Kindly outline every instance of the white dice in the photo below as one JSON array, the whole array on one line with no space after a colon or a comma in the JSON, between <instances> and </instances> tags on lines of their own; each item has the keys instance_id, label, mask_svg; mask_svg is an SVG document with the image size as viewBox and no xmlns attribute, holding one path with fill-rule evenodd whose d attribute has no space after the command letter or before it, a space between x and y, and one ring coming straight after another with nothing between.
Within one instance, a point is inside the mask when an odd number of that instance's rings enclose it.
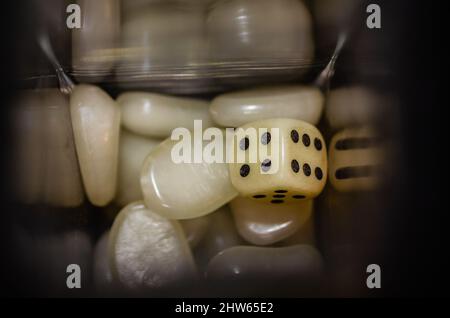
<instances>
[{"instance_id":1,"label":"white dice","mask_svg":"<svg viewBox=\"0 0 450 318\"><path fill-rule=\"evenodd\" d=\"M287 203L318 196L325 186L327 173L327 155L325 141L317 128L303 121L290 119L279 118L259 121L247 124L237 129L232 147L236 153L233 163L230 163L230 174L233 185L239 192L243 196L252 198L262 202L277 204Z\"/></svg>"}]
</instances>

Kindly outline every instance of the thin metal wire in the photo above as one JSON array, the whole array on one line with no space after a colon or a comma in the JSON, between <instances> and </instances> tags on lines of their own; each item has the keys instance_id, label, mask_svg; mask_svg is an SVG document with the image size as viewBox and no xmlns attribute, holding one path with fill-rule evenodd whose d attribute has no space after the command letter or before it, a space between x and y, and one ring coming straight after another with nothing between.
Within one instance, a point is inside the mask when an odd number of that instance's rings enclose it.
<instances>
[{"instance_id":1,"label":"thin metal wire","mask_svg":"<svg viewBox=\"0 0 450 318\"><path fill-rule=\"evenodd\" d=\"M53 50L47 33L39 33L37 40L39 45L46 56L53 66L58 79L60 91L65 94L71 94L72 90L75 85L71 78L67 75L61 66L55 55Z\"/></svg>"},{"instance_id":2,"label":"thin metal wire","mask_svg":"<svg viewBox=\"0 0 450 318\"><path fill-rule=\"evenodd\" d=\"M335 65L338 58L347 40L347 32L343 31L339 35L336 47L327 65L317 78L315 84L323 90L327 91L329 88L329 84L330 80L333 76L335 71Z\"/></svg>"}]
</instances>

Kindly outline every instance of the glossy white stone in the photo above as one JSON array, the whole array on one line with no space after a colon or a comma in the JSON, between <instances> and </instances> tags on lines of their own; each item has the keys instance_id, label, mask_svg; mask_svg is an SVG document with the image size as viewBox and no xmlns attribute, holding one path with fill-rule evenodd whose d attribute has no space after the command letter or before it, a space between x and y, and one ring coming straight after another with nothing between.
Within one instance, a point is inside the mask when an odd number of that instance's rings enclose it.
<instances>
[{"instance_id":1,"label":"glossy white stone","mask_svg":"<svg viewBox=\"0 0 450 318\"><path fill-rule=\"evenodd\" d=\"M122 129L120 136L119 158L118 179L118 188L115 202L122 207L128 204L142 199L143 197L140 184L140 172L145 159L150 153L161 141L156 139L142 137L134 134Z\"/></svg>"},{"instance_id":2,"label":"glossy white stone","mask_svg":"<svg viewBox=\"0 0 450 318\"><path fill-rule=\"evenodd\" d=\"M283 86L269 86L235 92L227 93L217 96L211 103L210 112L215 123L225 127L240 127L250 122L273 118L289 118L302 120L314 125L318 123L321 117L324 101L323 95L318 88L298 85L285 85Z\"/></svg>"},{"instance_id":3,"label":"glossy white stone","mask_svg":"<svg viewBox=\"0 0 450 318\"><path fill-rule=\"evenodd\" d=\"M181 285L195 276L196 272L195 266L189 246L180 225L177 221L171 221L147 209L142 202L135 202L124 208L117 217L111 230L109 244L109 256L113 277L130 289L154 289Z\"/></svg>"},{"instance_id":4,"label":"glossy white stone","mask_svg":"<svg viewBox=\"0 0 450 318\"><path fill-rule=\"evenodd\" d=\"M80 85L75 87L71 95L70 103L72 123L74 134L76 148L81 170L83 181L87 195L92 204L99 206L107 205L114 197L116 191L117 179L117 171L120 125L120 109L114 100L98 87L89 85Z\"/></svg>"},{"instance_id":5,"label":"glossy white stone","mask_svg":"<svg viewBox=\"0 0 450 318\"><path fill-rule=\"evenodd\" d=\"M202 120L202 124L204 128L212 126L212 120L210 116L208 107L209 103L205 100L190 98L184 98L158 94L154 93L129 92L119 96L117 100L121 107L122 115L122 124L129 130L135 133L151 137L166 138L170 136L173 129L180 127L184 127L190 130L194 129L194 120Z\"/></svg>"},{"instance_id":6,"label":"glossy white stone","mask_svg":"<svg viewBox=\"0 0 450 318\"><path fill-rule=\"evenodd\" d=\"M204 161L201 163L181 163L177 164L173 161L172 152L173 147L179 142L168 139L161 144L157 146L145 160L141 173L141 185L144 196L145 204L153 211L171 219L187 219L196 218L211 213L237 196L237 192L232 185L230 179L227 163L208 163Z\"/></svg>"},{"instance_id":7,"label":"glossy white stone","mask_svg":"<svg viewBox=\"0 0 450 318\"><path fill-rule=\"evenodd\" d=\"M302 1L294 0L232 0L228 1L218 1L212 5L208 13L207 22L207 29L212 57L215 61L242 60L250 59L254 61L260 59L287 59L291 58L301 60L305 63L310 62L314 53L314 47L310 14Z\"/></svg>"},{"instance_id":8,"label":"glossy white stone","mask_svg":"<svg viewBox=\"0 0 450 318\"><path fill-rule=\"evenodd\" d=\"M72 64L73 68L76 73L80 72L85 75L101 75L110 72L117 58L117 47L118 49L121 21L120 0L98 0L94 1L88 0L77 0L77 4L79 4L81 9L81 28L74 28L72 31Z\"/></svg>"},{"instance_id":9,"label":"glossy white stone","mask_svg":"<svg viewBox=\"0 0 450 318\"><path fill-rule=\"evenodd\" d=\"M233 213L235 224L240 235L247 241L256 245L269 245L287 238L292 235L302 227L311 217L313 209L313 200L306 200L291 204L276 205L258 202L258 201L242 197L238 197L230 202L230 207Z\"/></svg>"}]
</instances>

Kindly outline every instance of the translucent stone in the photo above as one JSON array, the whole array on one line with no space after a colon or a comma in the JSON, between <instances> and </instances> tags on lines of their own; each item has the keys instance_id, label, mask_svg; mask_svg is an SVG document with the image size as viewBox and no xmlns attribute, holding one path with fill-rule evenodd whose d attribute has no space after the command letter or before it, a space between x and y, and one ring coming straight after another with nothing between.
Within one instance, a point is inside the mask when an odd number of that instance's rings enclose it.
<instances>
[{"instance_id":1,"label":"translucent stone","mask_svg":"<svg viewBox=\"0 0 450 318\"><path fill-rule=\"evenodd\" d=\"M141 174L141 183L145 204L153 211L171 219L187 219L196 218L211 213L234 198L237 194L231 183L228 170L228 165L225 163L208 163L204 161L200 163L182 163L176 164L173 159L171 153L174 146L177 142L168 139L156 147L146 159Z\"/></svg>"},{"instance_id":2,"label":"translucent stone","mask_svg":"<svg viewBox=\"0 0 450 318\"><path fill-rule=\"evenodd\" d=\"M226 93L217 97L212 101L210 111L214 121L218 124L224 127L239 127L250 122L279 117L297 119L316 125L320 120L322 113L324 101L323 95L318 88L298 85L288 85L284 86L274 86L264 87L236 92Z\"/></svg>"},{"instance_id":3,"label":"translucent stone","mask_svg":"<svg viewBox=\"0 0 450 318\"><path fill-rule=\"evenodd\" d=\"M230 205L239 234L247 241L256 245L269 245L287 238L292 235L302 227L311 217L313 209L313 200L304 200L293 204L275 205L260 202L247 198L239 197L231 201Z\"/></svg>"},{"instance_id":4,"label":"translucent stone","mask_svg":"<svg viewBox=\"0 0 450 318\"><path fill-rule=\"evenodd\" d=\"M202 120L202 124L204 128L211 127L213 123L208 110L209 103L200 99L176 97L152 93L147 93L131 92L120 95L117 100L121 107L122 115L122 125L134 133L151 137L166 138L170 136L173 129L180 127L184 127L190 130L194 129L194 120Z\"/></svg>"},{"instance_id":5,"label":"translucent stone","mask_svg":"<svg viewBox=\"0 0 450 318\"><path fill-rule=\"evenodd\" d=\"M130 290L167 288L181 286L196 276L196 269L190 249L181 227L178 222L169 220L153 212L144 206L143 202L135 202L125 207L119 214L115 220L110 234L109 245L109 256L113 277Z\"/></svg>"},{"instance_id":6,"label":"translucent stone","mask_svg":"<svg viewBox=\"0 0 450 318\"><path fill-rule=\"evenodd\" d=\"M119 155L118 182L118 188L115 202L122 207L128 204L142 199L143 197L140 184L140 172L145 159L149 154L161 141L156 139L147 138L139 136L124 130L121 130L120 140Z\"/></svg>"},{"instance_id":7,"label":"translucent stone","mask_svg":"<svg viewBox=\"0 0 450 318\"><path fill-rule=\"evenodd\" d=\"M74 133L75 143L81 170L83 181L87 195L92 204L99 206L105 206L114 198L116 190L117 180L117 171L120 125L120 110L118 105L104 91L97 87L89 85L80 85L75 87L72 93L70 102L72 123Z\"/></svg>"}]
</instances>

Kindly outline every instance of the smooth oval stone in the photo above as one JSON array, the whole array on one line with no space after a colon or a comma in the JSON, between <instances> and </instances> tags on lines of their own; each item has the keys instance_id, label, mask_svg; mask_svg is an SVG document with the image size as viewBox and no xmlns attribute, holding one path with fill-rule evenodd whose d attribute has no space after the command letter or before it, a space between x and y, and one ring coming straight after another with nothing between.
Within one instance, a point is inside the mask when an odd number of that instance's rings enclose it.
<instances>
[{"instance_id":1,"label":"smooth oval stone","mask_svg":"<svg viewBox=\"0 0 450 318\"><path fill-rule=\"evenodd\" d=\"M320 253L314 247L307 245L298 245L289 247L261 247L243 246L233 247L226 250L214 257L208 265L206 274L208 279L215 281L227 281L228 283L235 284L241 282L253 282L257 283L262 281L266 284L270 283L280 283L301 282L305 284L308 282L313 282L318 279L323 269L323 261Z\"/></svg>"},{"instance_id":2,"label":"smooth oval stone","mask_svg":"<svg viewBox=\"0 0 450 318\"><path fill-rule=\"evenodd\" d=\"M311 62L314 52L314 46L312 32L312 19L306 7L301 1L295 0L232 0L230 1L219 1L212 5L207 18L207 29L211 52L213 60L218 61L256 59L297 59L304 63Z\"/></svg>"},{"instance_id":3,"label":"smooth oval stone","mask_svg":"<svg viewBox=\"0 0 450 318\"><path fill-rule=\"evenodd\" d=\"M203 216L198 218L186 220L180 220L180 223L183 229L191 248L195 248L203 238L208 230L212 219L207 216Z\"/></svg>"},{"instance_id":4,"label":"smooth oval stone","mask_svg":"<svg viewBox=\"0 0 450 318\"><path fill-rule=\"evenodd\" d=\"M240 235L247 241L256 245L269 245L287 238L292 235L310 219L313 209L313 200L304 200L297 203L280 205L274 206L273 204L261 203L255 200L239 197L230 202L230 207L233 213L235 224Z\"/></svg>"},{"instance_id":5,"label":"smooth oval stone","mask_svg":"<svg viewBox=\"0 0 450 318\"><path fill-rule=\"evenodd\" d=\"M81 16L82 24L81 28L74 28L72 31L72 65L76 76L89 75L93 75L101 77L112 69L117 58L115 51L118 45L121 23L120 18L121 14L120 7L120 0L98 0L94 1L86 0L78 0L77 2L81 8Z\"/></svg>"},{"instance_id":6,"label":"smooth oval stone","mask_svg":"<svg viewBox=\"0 0 450 318\"><path fill-rule=\"evenodd\" d=\"M152 137L166 138L170 136L173 129L180 127L184 127L190 130L194 129L194 120L202 120L202 124L204 128L212 126L212 120L210 116L208 107L209 103L203 100L190 98L183 98L151 93L130 92L120 95L117 100L121 107L122 113L122 125L132 132L139 134Z\"/></svg>"},{"instance_id":7,"label":"smooth oval stone","mask_svg":"<svg viewBox=\"0 0 450 318\"><path fill-rule=\"evenodd\" d=\"M71 111L72 125L74 133L75 143L83 181L87 195L92 204L99 206L105 206L113 199L116 191L119 140L120 126L120 109L114 100L98 87L89 85L80 85L75 87L71 95L70 105Z\"/></svg>"},{"instance_id":8,"label":"smooth oval stone","mask_svg":"<svg viewBox=\"0 0 450 318\"><path fill-rule=\"evenodd\" d=\"M206 216L210 224L204 236L194 250L194 255L198 266L202 269L204 269L211 259L220 252L228 248L235 246L242 245L245 243L239 235L234 224L230 209L228 205L227 205Z\"/></svg>"},{"instance_id":9,"label":"smooth oval stone","mask_svg":"<svg viewBox=\"0 0 450 318\"><path fill-rule=\"evenodd\" d=\"M283 86L263 87L224 94L217 97L211 102L210 112L215 123L225 127L240 127L250 122L279 117L297 119L302 120L315 125L319 122L323 109L324 99L323 95L318 88L296 85L287 85Z\"/></svg>"},{"instance_id":10,"label":"smooth oval stone","mask_svg":"<svg viewBox=\"0 0 450 318\"><path fill-rule=\"evenodd\" d=\"M182 163L176 164L173 160L171 152L173 148L178 142L168 139L156 147L146 159L141 172L141 185L144 196L145 203L151 210L164 216L170 219L189 219L199 217L211 213L237 196L237 192L232 185L229 176L228 165L225 163L208 163L204 161L200 163Z\"/></svg>"},{"instance_id":11,"label":"smooth oval stone","mask_svg":"<svg viewBox=\"0 0 450 318\"><path fill-rule=\"evenodd\" d=\"M345 128L357 125L364 125L373 123L381 113L385 107L387 100L370 89L362 86L352 86L336 89L330 92L326 107L326 117L331 127L335 129Z\"/></svg>"},{"instance_id":12,"label":"smooth oval stone","mask_svg":"<svg viewBox=\"0 0 450 318\"><path fill-rule=\"evenodd\" d=\"M122 129L120 137L119 157L118 180L118 188L115 202L122 207L130 203L143 199L140 183L140 172L145 159L149 154L161 141L156 139L146 138L139 136Z\"/></svg>"},{"instance_id":13,"label":"smooth oval stone","mask_svg":"<svg viewBox=\"0 0 450 318\"><path fill-rule=\"evenodd\" d=\"M194 261L187 241L181 227L178 222L169 220L151 211L141 202L135 202L125 207L119 214L113 224L110 235L109 246L109 257L113 276L126 287L133 290L166 288L180 285L193 278L196 272Z\"/></svg>"}]
</instances>

